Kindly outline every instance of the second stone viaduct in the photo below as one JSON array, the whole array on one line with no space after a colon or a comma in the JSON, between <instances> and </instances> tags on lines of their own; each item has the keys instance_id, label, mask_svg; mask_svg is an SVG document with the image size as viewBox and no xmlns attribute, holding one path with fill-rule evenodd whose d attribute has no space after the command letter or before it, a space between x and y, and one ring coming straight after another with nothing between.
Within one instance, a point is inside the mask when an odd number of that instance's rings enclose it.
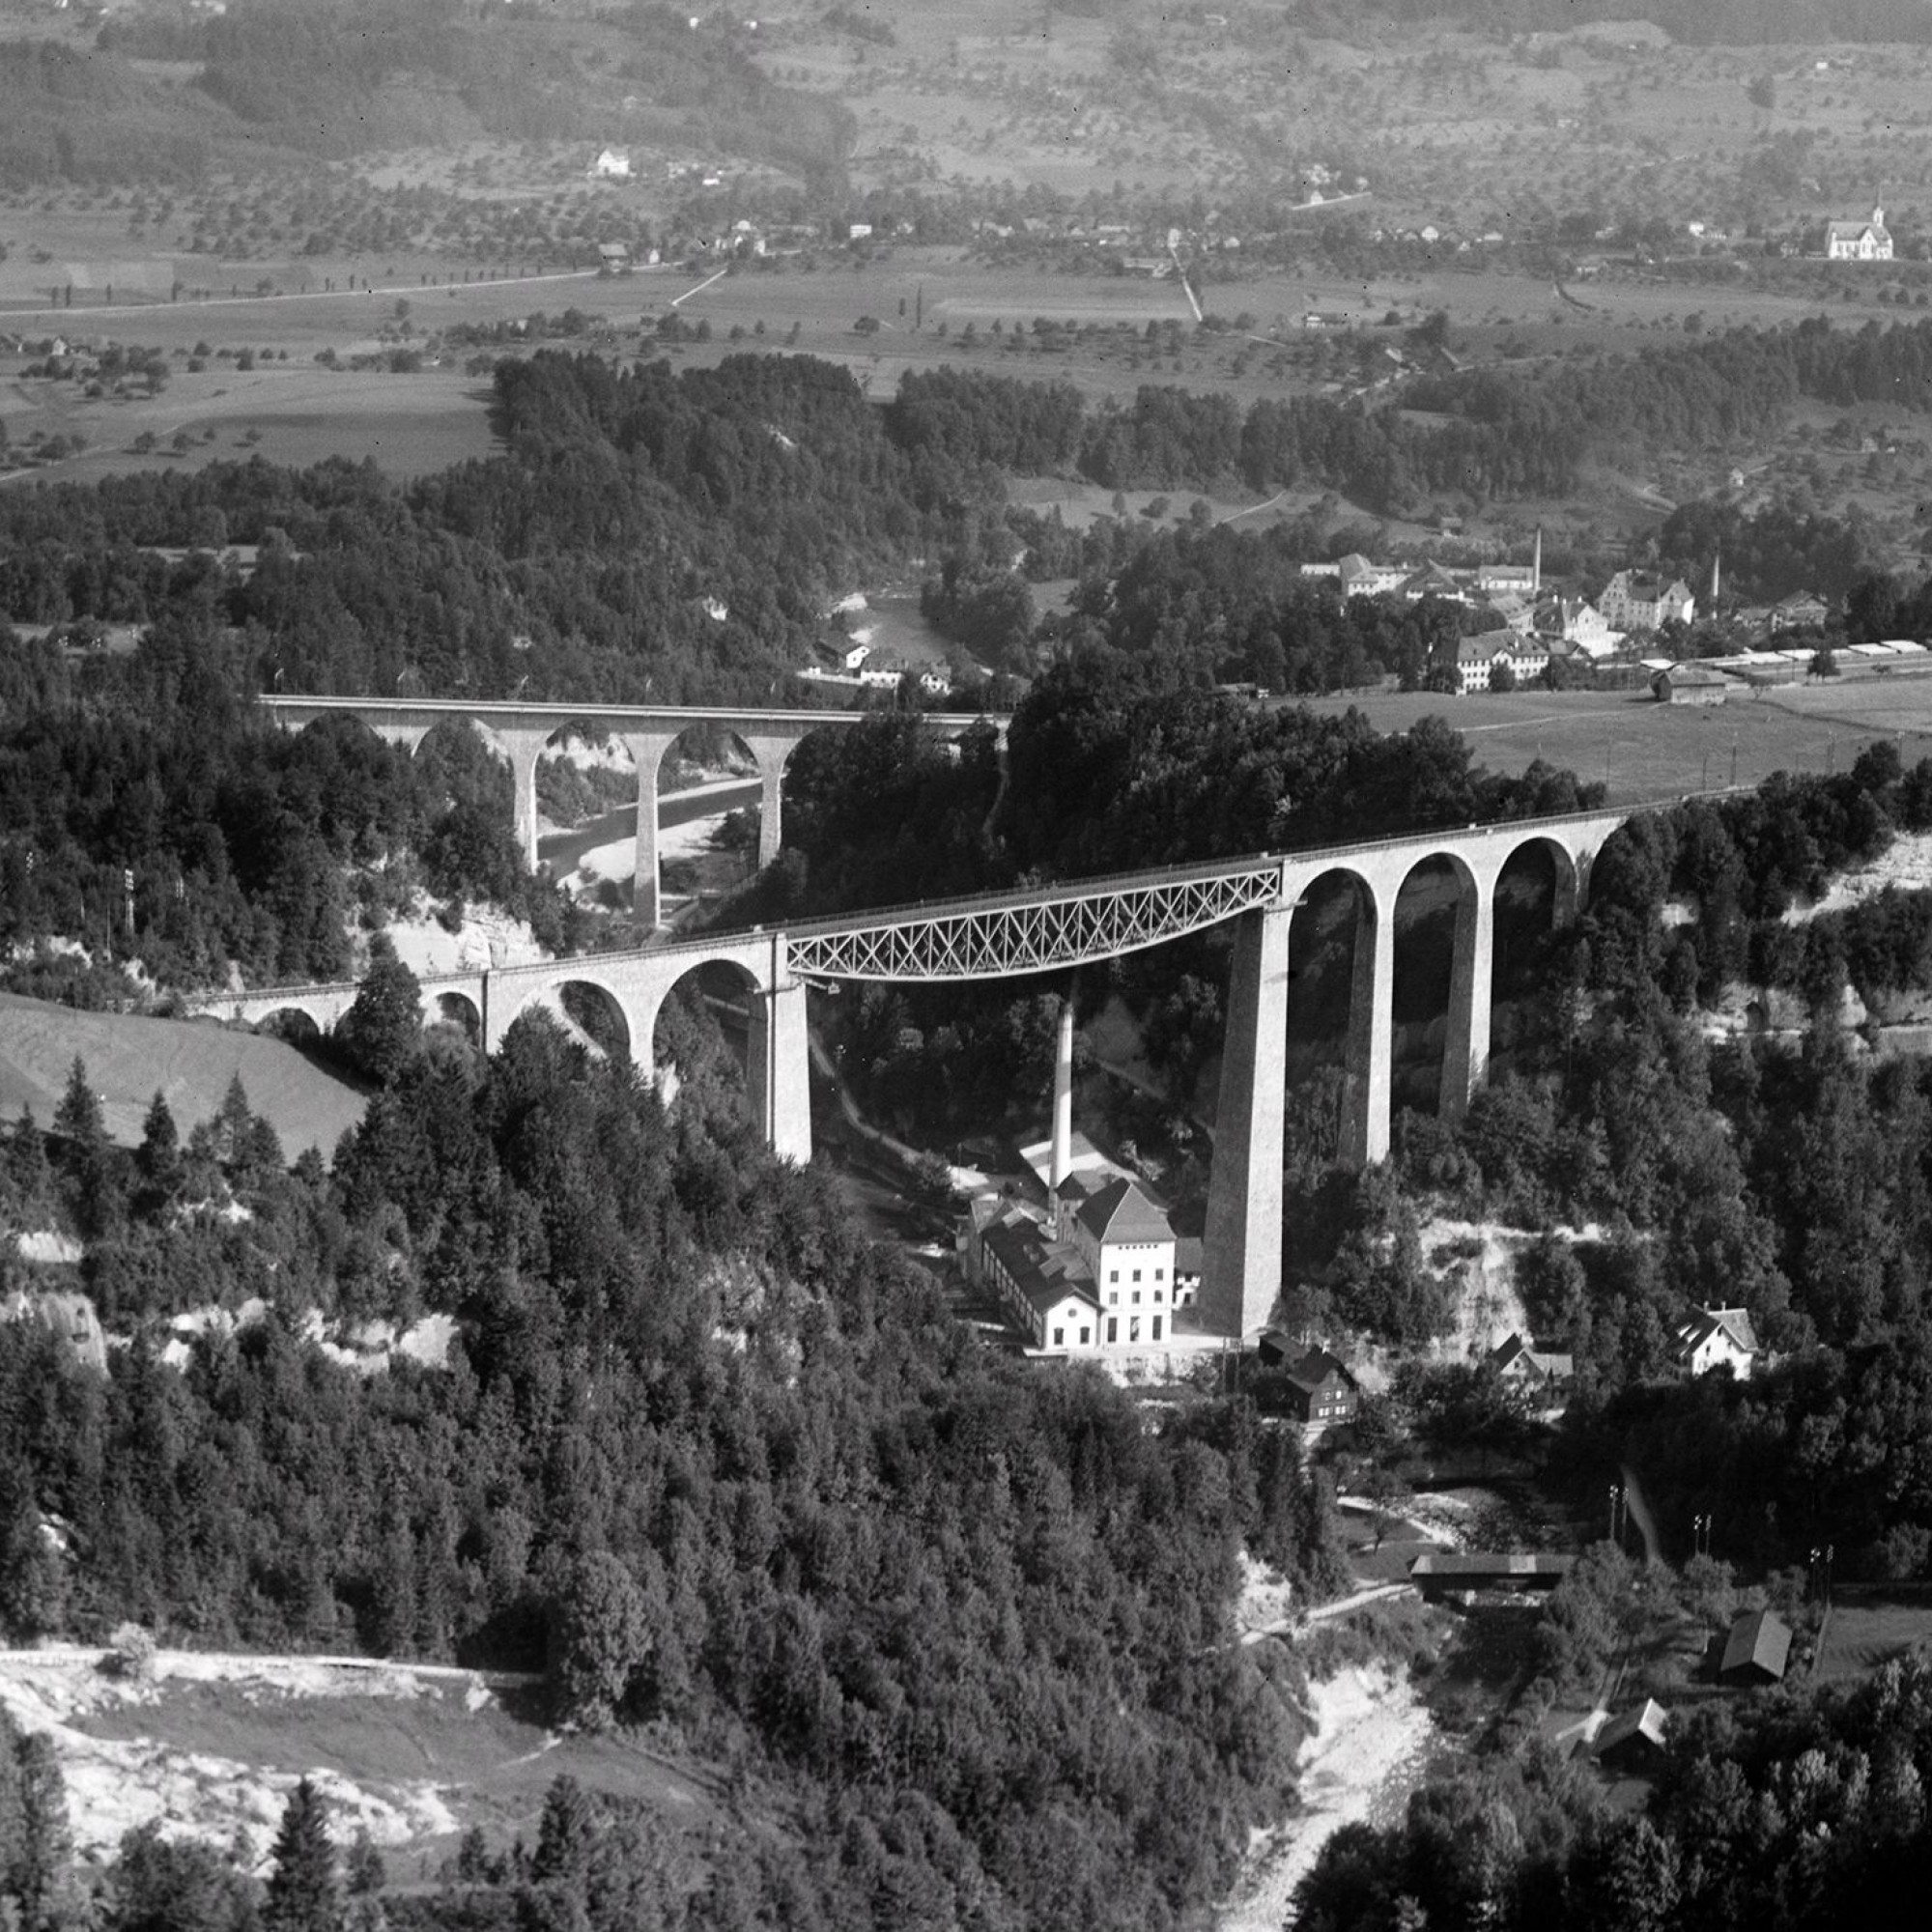
<instances>
[{"instance_id":1,"label":"second stone viaduct","mask_svg":"<svg viewBox=\"0 0 1932 1932\"><path fill-rule=\"evenodd\" d=\"M758 864L761 868L776 859L782 843L782 782L786 762L803 738L817 730L846 728L877 719L868 712L707 707L645 706L270 695L258 700L265 712L285 728L298 729L330 717L353 717L379 737L413 753L434 728L454 722L482 727L505 753L512 773L515 837L530 869L538 866L537 767L546 751L571 730L596 731L626 746L637 773L638 800L633 905L639 916L654 926L662 913L657 783L662 758L681 735L696 727L729 733L742 743L757 766L761 785ZM977 721L965 713L923 713L920 721L926 730L963 732ZM988 717L995 731L1005 732L1005 717Z\"/></svg>"}]
</instances>

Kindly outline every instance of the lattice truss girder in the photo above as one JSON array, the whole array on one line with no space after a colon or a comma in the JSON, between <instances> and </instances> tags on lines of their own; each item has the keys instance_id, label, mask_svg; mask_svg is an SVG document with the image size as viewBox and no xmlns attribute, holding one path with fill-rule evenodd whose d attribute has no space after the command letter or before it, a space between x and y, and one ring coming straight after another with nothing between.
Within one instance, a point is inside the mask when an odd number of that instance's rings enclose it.
<instances>
[{"instance_id":1,"label":"lattice truss girder","mask_svg":"<svg viewBox=\"0 0 1932 1932\"><path fill-rule=\"evenodd\" d=\"M958 980L1019 975L1108 958L1180 937L1280 900L1282 869L1276 865L1229 874L1095 891L1069 886L1063 895L999 906L981 905L832 931L790 933L790 969L800 977L830 980Z\"/></svg>"}]
</instances>

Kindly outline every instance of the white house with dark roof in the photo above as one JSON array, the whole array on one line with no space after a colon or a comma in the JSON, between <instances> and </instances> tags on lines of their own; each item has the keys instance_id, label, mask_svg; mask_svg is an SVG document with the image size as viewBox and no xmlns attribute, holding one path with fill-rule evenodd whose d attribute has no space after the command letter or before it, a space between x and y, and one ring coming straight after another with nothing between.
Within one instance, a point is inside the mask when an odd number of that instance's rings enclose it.
<instances>
[{"instance_id":1,"label":"white house with dark roof","mask_svg":"<svg viewBox=\"0 0 1932 1932\"><path fill-rule=\"evenodd\" d=\"M1518 1332L1514 1332L1487 1357L1489 1365L1502 1379L1520 1384L1537 1394L1562 1387L1574 1377L1574 1357L1571 1353L1538 1350Z\"/></svg>"},{"instance_id":2,"label":"white house with dark roof","mask_svg":"<svg viewBox=\"0 0 1932 1932\"><path fill-rule=\"evenodd\" d=\"M1094 1350L1100 1330L1092 1279L1076 1252L1050 1237L1034 1218L1014 1208L980 1231L979 1242L983 1279L999 1293L1019 1327L1037 1349L1072 1352Z\"/></svg>"},{"instance_id":3,"label":"white house with dark roof","mask_svg":"<svg viewBox=\"0 0 1932 1932\"><path fill-rule=\"evenodd\" d=\"M1743 1308L1700 1309L1695 1320L1683 1325L1678 1332L1677 1358L1691 1376L1700 1376L1714 1367L1728 1366L1736 1379L1747 1379L1760 1350L1749 1314Z\"/></svg>"}]
</instances>

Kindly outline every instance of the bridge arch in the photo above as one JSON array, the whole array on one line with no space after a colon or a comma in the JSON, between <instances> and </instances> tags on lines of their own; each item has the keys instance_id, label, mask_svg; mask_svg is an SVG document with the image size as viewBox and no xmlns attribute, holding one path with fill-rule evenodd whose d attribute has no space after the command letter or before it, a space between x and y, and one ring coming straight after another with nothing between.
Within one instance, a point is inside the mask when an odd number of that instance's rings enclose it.
<instances>
[{"instance_id":1,"label":"bridge arch","mask_svg":"<svg viewBox=\"0 0 1932 1932\"><path fill-rule=\"evenodd\" d=\"M754 1122L755 1035L760 1029L765 991L756 974L742 961L725 955L695 959L659 990L650 1010L650 1071L668 1104L679 1096L701 1094L708 1102L739 1105Z\"/></svg>"},{"instance_id":2,"label":"bridge arch","mask_svg":"<svg viewBox=\"0 0 1932 1932\"><path fill-rule=\"evenodd\" d=\"M528 983L504 1013L501 1024L504 1031L522 1013L537 1009L548 1011L572 1037L608 1057L636 1062L639 1042L649 1037L639 1027L637 1006L602 974L583 970L581 961L560 961L555 971ZM491 1036L500 1039L493 1017Z\"/></svg>"},{"instance_id":3,"label":"bridge arch","mask_svg":"<svg viewBox=\"0 0 1932 1932\"><path fill-rule=\"evenodd\" d=\"M1475 867L1462 852L1446 845L1410 856L1394 897L1393 974L1387 1023L1391 1029L1390 1070L1392 1082L1413 1107L1454 1118L1465 1108L1470 1091L1481 1079L1488 1061L1487 1028L1475 1019L1479 1008L1486 1016L1490 998L1493 866ZM1484 1034L1479 1046L1471 1031Z\"/></svg>"},{"instance_id":4,"label":"bridge arch","mask_svg":"<svg viewBox=\"0 0 1932 1932\"><path fill-rule=\"evenodd\" d=\"M1310 1143L1320 1158L1335 1158L1361 1138L1365 1123L1375 962L1378 935L1385 918L1375 881L1362 869L1344 864L1325 867L1301 881L1293 898L1289 937L1286 1034L1289 1108L1294 1138Z\"/></svg>"},{"instance_id":5,"label":"bridge arch","mask_svg":"<svg viewBox=\"0 0 1932 1932\"><path fill-rule=\"evenodd\" d=\"M289 1003L260 1015L253 1023L253 1031L297 1046L309 1046L319 1043L330 1028L335 1017L332 1013L321 1012L307 1003Z\"/></svg>"},{"instance_id":6,"label":"bridge arch","mask_svg":"<svg viewBox=\"0 0 1932 1932\"><path fill-rule=\"evenodd\" d=\"M484 1015L479 1002L462 990L427 988L423 1000L425 1025L459 1028L473 1045L482 1045L484 1031Z\"/></svg>"}]
</instances>

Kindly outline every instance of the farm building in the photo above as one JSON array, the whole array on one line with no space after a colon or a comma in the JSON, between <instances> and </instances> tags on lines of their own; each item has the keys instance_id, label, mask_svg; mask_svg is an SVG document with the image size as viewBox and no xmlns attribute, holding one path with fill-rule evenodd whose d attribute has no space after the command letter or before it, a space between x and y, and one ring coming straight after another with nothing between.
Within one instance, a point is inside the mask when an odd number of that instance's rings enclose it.
<instances>
[{"instance_id":1,"label":"farm building","mask_svg":"<svg viewBox=\"0 0 1932 1932\"><path fill-rule=\"evenodd\" d=\"M1702 664L1691 662L1673 665L1653 676L1651 688L1660 701L1672 704L1708 705L1725 703L1733 680Z\"/></svg>"},{"instance_id":2,"label":"farm building","mask_svg":"<svg viewBox=\"0 0 1932 1932\"><path fill-rule=\"evenodd\" d=\"M1667 1713L1652 1699L1646 1698L1642 1704L1608 1720L1598 1735L1591 1752L1598 1763L1614 1772L1640 1773L1654 1769L1663 1755Z\"/></svg>"},{"instance_id":3,"label":"farm building","mask_svg":"<svg viewBox=\"0 0 1932 1932\"><path fill-rule=\"evenodd\" d=\"M1719 1681L1727 1686L1746 1687L1779 1683L1785 1674L1792 1638L1790 1628L1773 1611L1766 1609L1741 1614L1730 1627L1719 1669Z\"/></svg>"},{"instance_id":4,"label":"farm building","mask_svg":"<svg viewBox=\"0 0 1932 1932\"><path fill-rule=\"evenodd\" d=\"M608 147L601 151L587 170L592 179L628 180L632 175L632 162L628 151Z\"/></svg>"}]
</instances>

